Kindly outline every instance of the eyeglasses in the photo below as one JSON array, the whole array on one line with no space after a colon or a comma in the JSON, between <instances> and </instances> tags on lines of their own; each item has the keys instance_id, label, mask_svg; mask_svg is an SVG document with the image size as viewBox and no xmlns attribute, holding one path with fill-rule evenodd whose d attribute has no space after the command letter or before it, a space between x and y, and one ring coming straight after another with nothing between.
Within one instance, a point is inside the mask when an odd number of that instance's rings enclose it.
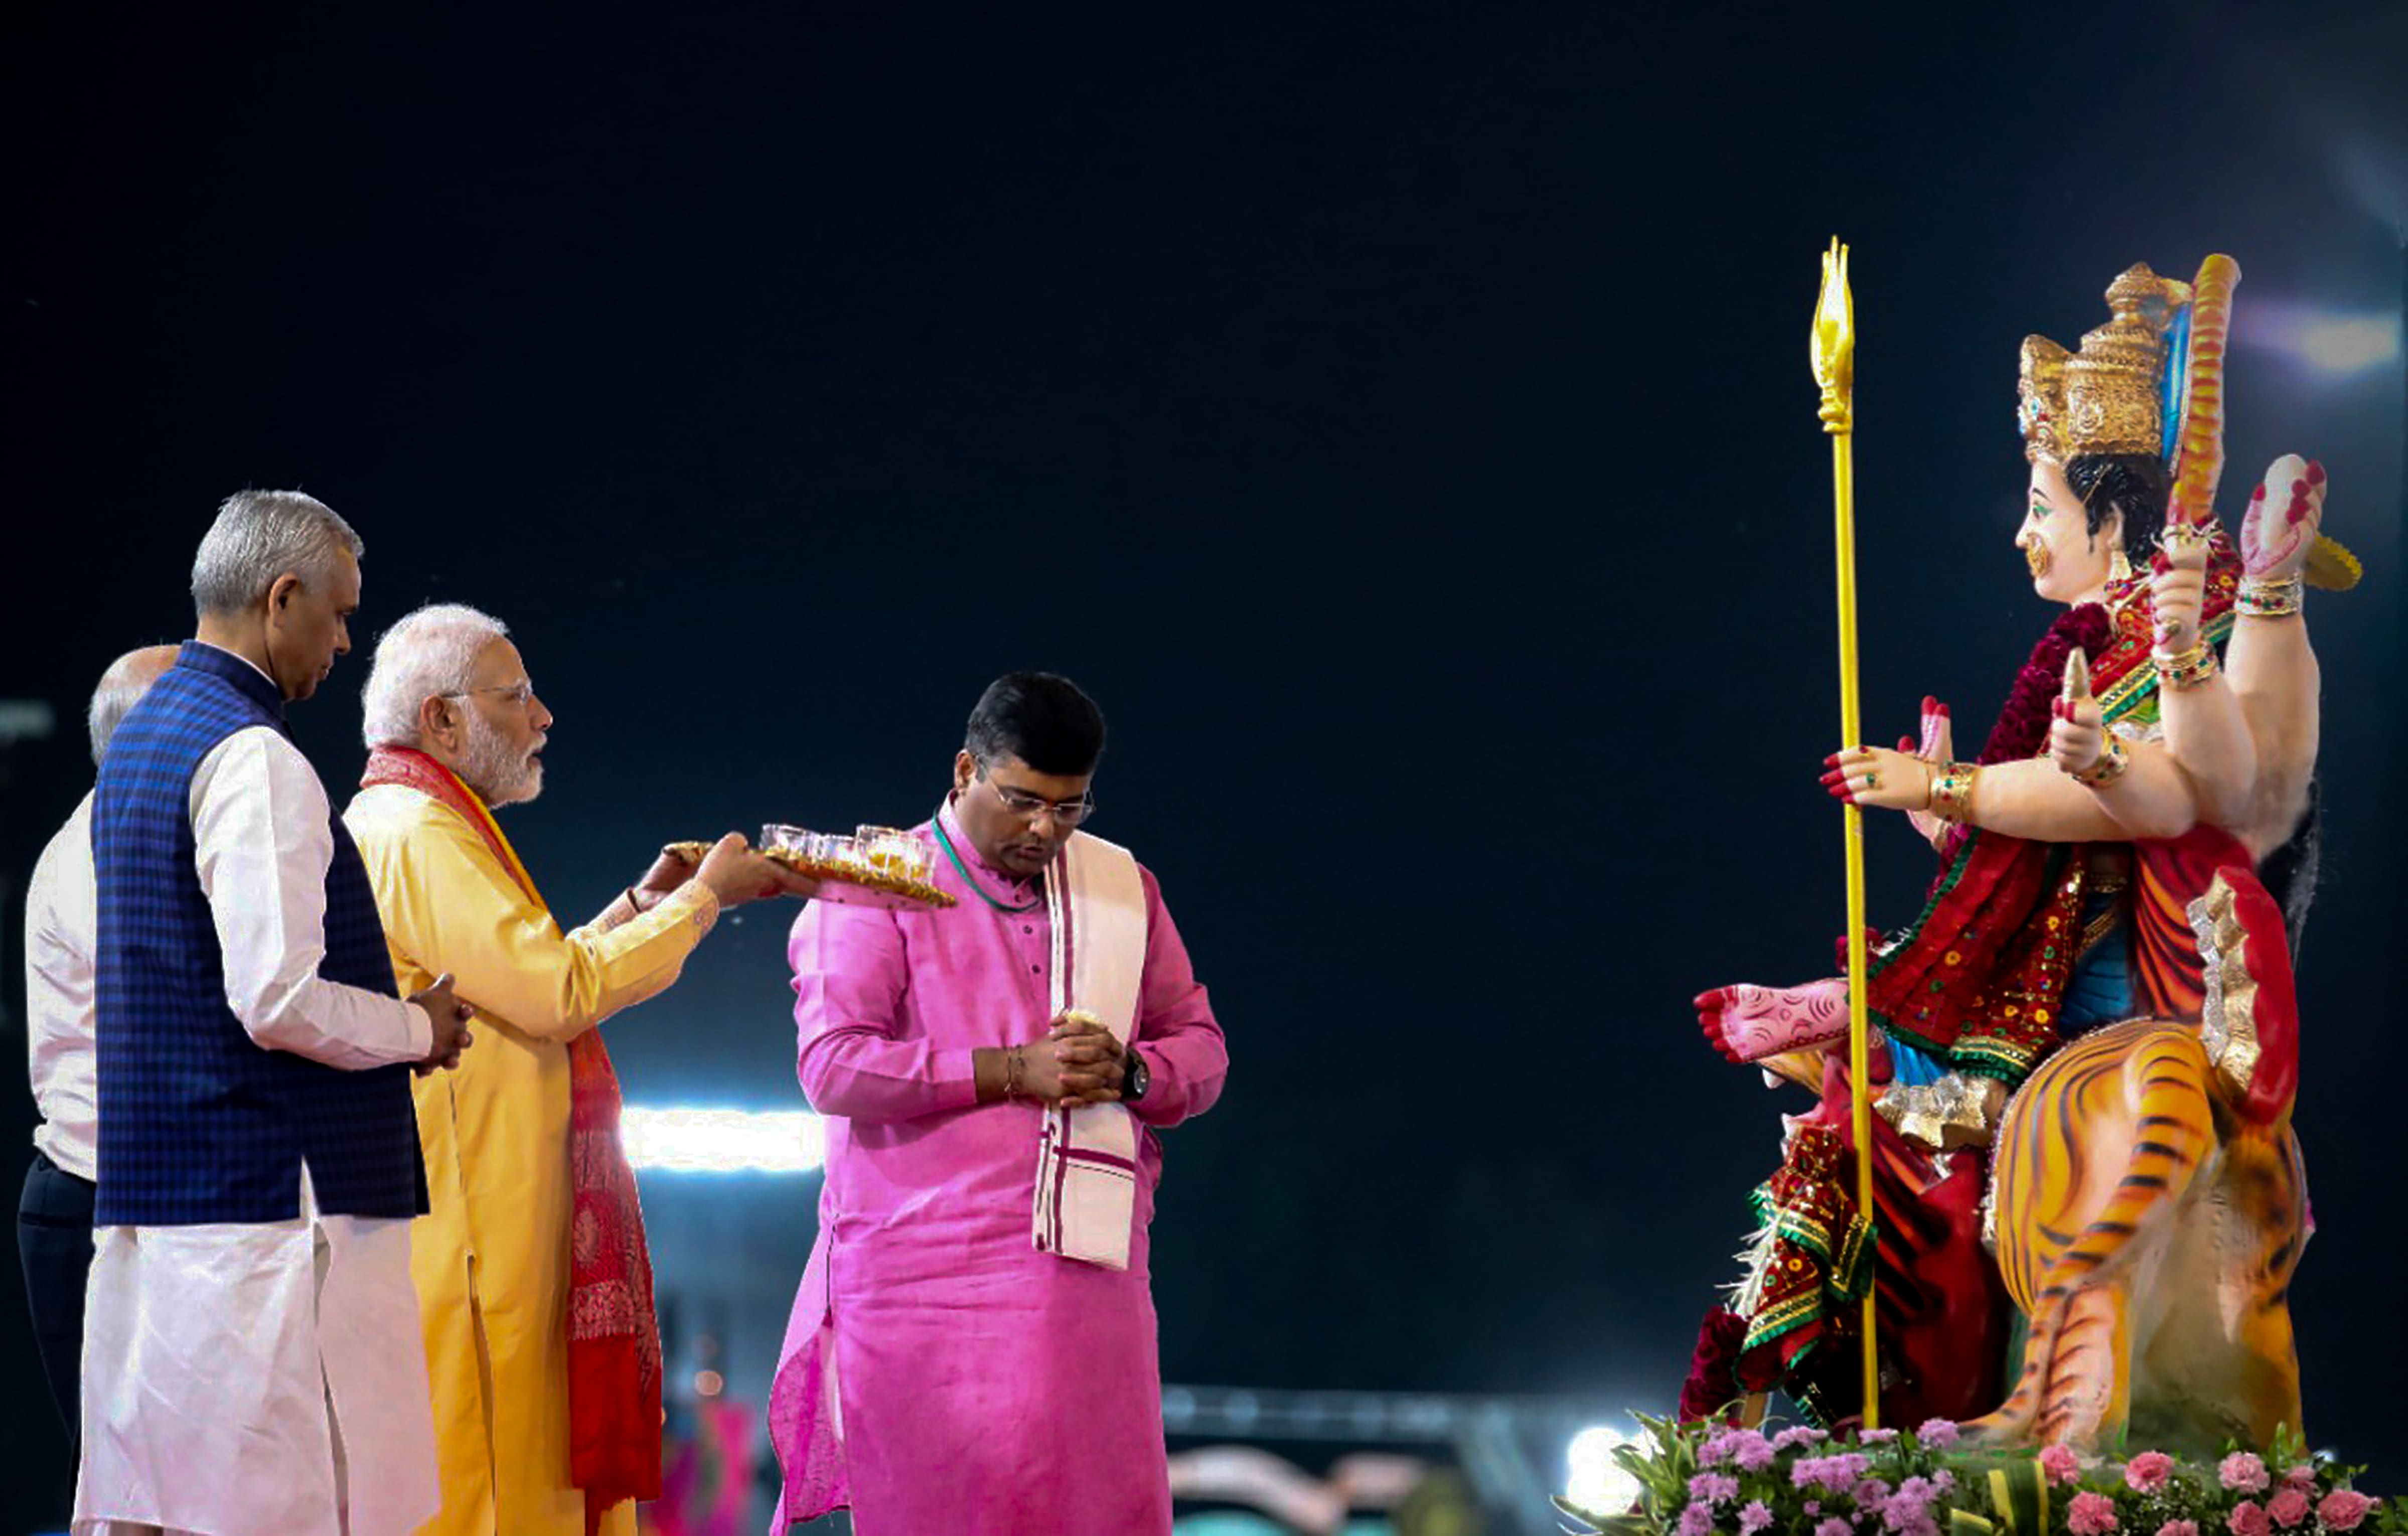
<instances>
[{"instance_id":1,"label":"eyeglasses","mask_svg":"<svg viewBox=\"0 0 2408 1536\"><path fill-rule=\"evenodd\" d=\"M1004 786L987 776L984 765L981 765L980 779L986 782L1001 805L1012 814L1031 821L1049 811L1059 826L1076 826L1094 814L1095 803L1091 793L1065 801L1054 801L1016 789Z\"/></svg>"},{"instance_id":2,"label":"eyeglasses","mask_svg":"<svg viewBox=\"0 0 2408 1536\"><path fill-rule=\"evenodd\" d=\"M505 702L523 708L533 699L534 693L531 682L523 681L515 683L474 688L449 693L439 696L446 698L457 698L478 694L494 694L501 696Z\"/></svg>"}]
</instances>

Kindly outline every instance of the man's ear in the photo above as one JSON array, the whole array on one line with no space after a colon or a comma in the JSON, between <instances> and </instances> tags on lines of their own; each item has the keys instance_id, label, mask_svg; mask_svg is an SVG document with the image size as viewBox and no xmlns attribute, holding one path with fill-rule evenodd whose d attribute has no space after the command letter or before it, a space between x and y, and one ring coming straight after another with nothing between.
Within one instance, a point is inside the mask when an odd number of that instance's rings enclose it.
<instances>
[{"instance_id":1,"label":"man's ear","mask_svg":"<svg viewBox=\"0 0 2408 1536\"><path fill-rule=\"evenodd\" d=\"M281 613L302 588L303 583L296 573L285 572L275 579L267 593L266 605L270 614Z\"/></svg>"},{"instance_id":2,"label":"man's ear","mask_svg":"<svg viewBox=\"0 0 2408 1536\"><path fill-rule=\"evenodd\" d=\"M956 791L966 790L976 775L976 760L966 748L957 753L953 769L953 786Z\"/></svg>"},{"instance_id":3,"label":"man's ear","mask_svg":"<svg viewBox=\"0 0 2408 1536\"><path fill-rule=\"evenodd\" d=\"M416 718L421 741L440 740L454 733L458 721L451 700L439 696L430 696L421 701Z\"/></svg>"}]
</instances>

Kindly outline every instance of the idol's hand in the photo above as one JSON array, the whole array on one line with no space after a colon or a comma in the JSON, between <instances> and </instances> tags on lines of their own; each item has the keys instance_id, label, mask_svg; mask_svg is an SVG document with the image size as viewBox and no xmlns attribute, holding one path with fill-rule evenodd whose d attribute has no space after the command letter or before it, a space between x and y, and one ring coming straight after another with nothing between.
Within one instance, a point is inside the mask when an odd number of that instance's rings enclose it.
<instances>
[{"instance_id":1,"label":"idol's hand","mask_svg":"<svg viewBox=\"0 0 2408 1536\"><path fill-rule=\"evenodd\" d=\"M2320 463L2304 462L2296 455L2286 455L2274 461L2254 494L2242 524L2240 552L2245 575L2258 580L2280 581L2299 574L2319 532L2326 488L2326 474Z\"/></svg>"},{"instance_id":2,"label":"idol's hand","mask_svg":"<svg viewBox=\"0 0 2408 1536\"><path fill-rule=\"evenodd\" d=\"M2061 695L2054 704L2048 745L2048 756L2063 772L2079 777L2092 770L2107 748L2102 711L2091 695L2086 653L2076 646L2068 656Z\"/></svg>"},{"instance_id":3,"label":"idol's hand","mask_svg":"<svg viewBox=\"0 0 2408 1536\"><path fill-rule=\"evenodd\" d=\"M2208 544L2204 530L2169 530L2161 541L2161 553L2153 558L2151 589L2157 652L2165 656L2176 656L2192 649L2198 640L2204 601Z\"/></svg>"},{"instance_id":4,"label":"idol's hand","mask_svg":"<svg viewBox=\"0 0 2408 1536\"><path fill-rule=\"evenodd\" d=\"M1858 806L1918 811L1928 806L1934 769L1930 763L1908 752L1860 745L1826 757L1822 783L1834 797Z\"/></svg>"},{"instance_id":5,"label":"idol's hand","mask_svg":"<svg viewBox=\"0 0 2408 1536\"><path fill-rule=\"evenodd\" d=\"M1912 752L1928 763L1947 763L1954 760L1952 725L1947 705L1928 695L1923 698L1919 739L1900 739L1899 751ZM1925 809L1909 809L1909 818L1916 832L1936 847L1952 825Z\"/></svg>"}]
</instances>

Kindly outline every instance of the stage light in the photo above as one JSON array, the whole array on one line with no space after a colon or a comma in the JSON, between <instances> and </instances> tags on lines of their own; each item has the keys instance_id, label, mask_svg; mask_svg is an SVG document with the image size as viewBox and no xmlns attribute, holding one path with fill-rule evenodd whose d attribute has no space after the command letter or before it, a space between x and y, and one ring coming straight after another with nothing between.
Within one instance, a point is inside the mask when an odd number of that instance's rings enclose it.
<instances>
[{"instance_id":1,"label":"stage light","mask_svg":"<svg viewBox=\"0 0 2408 1536\"><path fill-rule=\"evenodd\" d=\"M2352 317L2329 317L2310 321L2302 325L2295 347L2300 358L2315 370L2331 374L2350 374L2394 363L2400 355L2400 325L2396 317L2378 314Z\"/></svg>"},{"instance_id":2,"label":"stage light","mask_svg":"<svg viewBox=\"0 0 2408 1536\"><path fill-rule=\"evenodd\" d=\"M1577 1509L1597 1514L1618 1514L1627 1511L1642 1491L1637 1479L1614 1459L1614 1451L1630 1443L1629 1437L1611 1427L1595 1426L1580 1430L1570 1441L1567 1453L1569 1473L1565 1500Z\"/></svg>"},{"instance_id":3,"label":"stage light","mask_svg":"<svg viewBox=\"0 0 2408 1536\"><path fill-rule=\"evenodd\" d=\"M2401 354L2401 315L2390 311L2342 311L2271 299L2251 309L2249 328L2239 335L2244 344L2283 357L2308 373L2330 379L2344 379L2397 364Z\"/></svg>"},{"instance_id":4,"label":"stage light","mask_svg":"<svg viewBox=\"0 0 2408 1536\"><path fill-rule=\"evenodd\" d=\"M824 1130L818 1116L800 1111L760 1112L695 1107L628 1107L622 1113L622 1139L631 1164L638 1169L668 1172L738 1172L800 1173L820 1169L824 1158Z\"/></svg>"}]
</instances>

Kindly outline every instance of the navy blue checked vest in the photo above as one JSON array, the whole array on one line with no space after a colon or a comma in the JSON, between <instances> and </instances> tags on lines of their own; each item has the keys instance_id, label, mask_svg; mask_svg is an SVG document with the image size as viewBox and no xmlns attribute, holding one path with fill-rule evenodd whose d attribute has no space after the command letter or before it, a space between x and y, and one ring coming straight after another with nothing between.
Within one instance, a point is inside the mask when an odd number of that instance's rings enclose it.
<instances>
[{"instance_id":1,"label":"navy blue checked vest","mask_svg":"<svg viewBox=\"0 0 2408 1536\"><path fill-rule=\"evenodd\" d=\"M254 1043L226 1003L222 954L196 871L189 791L199 764L227 737L252 725L286 729L279 690L242 658L191 641L113 735L99 778L92 821L98 912L96 995L98 1158L95 1224L165 1226L290 1220L299 1213L299 1171L306 1157L319 1210L329 1214L410 1218L428 1207L408 1065L350 1072ZM364 864L342 821L330 813L335 853L327 873L322 979L394 997L395 979Z\"/></svg>"}]
</instances>

